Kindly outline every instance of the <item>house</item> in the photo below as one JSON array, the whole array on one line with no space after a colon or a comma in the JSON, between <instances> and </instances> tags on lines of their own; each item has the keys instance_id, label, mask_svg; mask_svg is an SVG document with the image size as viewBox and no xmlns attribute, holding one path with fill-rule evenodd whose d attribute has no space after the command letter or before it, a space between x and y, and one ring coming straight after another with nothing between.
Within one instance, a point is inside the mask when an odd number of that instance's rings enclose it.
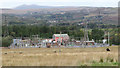
<instances>
[{"instance_id":1,"label":"house","mask_svg":"<svg viewBox=\"0 0 120 68\"><path fill-rule=\"evenodd\" d=\"M53 36L53 40L57 42L59 42L61 39L61 42L66 41L70 40L69 39L69 38L68 34L54 34Z\"/></svg>"}]
</instances>

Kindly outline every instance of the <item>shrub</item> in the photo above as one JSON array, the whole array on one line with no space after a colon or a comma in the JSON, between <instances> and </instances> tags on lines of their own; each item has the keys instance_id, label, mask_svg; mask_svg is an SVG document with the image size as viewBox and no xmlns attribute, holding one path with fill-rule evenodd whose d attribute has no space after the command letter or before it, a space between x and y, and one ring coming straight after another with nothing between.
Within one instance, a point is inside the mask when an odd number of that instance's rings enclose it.
<instances>
[{"instance_id":1,"label":"shrub","mask_svg":"<svg viewBox=\"0 0 120 68\"><path fill-rule=\"evenodd\" d=\"M113 60L111 57L110 62L114 62L114 58Z\"/></svg>"},{"instance_id":2,"label":"shrub","mask_svg":"<svg viewBox=\"0 0 120 68\"><path fill-rule=\"evenodd\" d=\"M97 62L93 60L92 63L96 63Z\"/></svg>"},{"instance_id":3,"label":"shrub","mask_svg":"<svg viewBox=\"0 0 120 68\"><path fill-rule=\"evenodd\" d=\"M12 37L8 36L7 37L3 37L2 40L2 45L3 47L7 47L10 46L11 42L12 44Z\"/></svg>"},{"instance_id":4,"label":"shrub","mask_svg":"<svg viewBox=\"0 0 120 68\"><path fill-rule=\"evenodd\" d=\"M102 57L99 62L103 63L104 62Z\"/></svg>"},{"instance_id":5,"label":"shrub","mask_svg":"<svg viewBox=\"0 0 120 68\"><path fill-rule=\"evenodd\" d=\"M107 57L107 62L114 62L114 59L109 57Z\"/></svg>"}]
</instances>

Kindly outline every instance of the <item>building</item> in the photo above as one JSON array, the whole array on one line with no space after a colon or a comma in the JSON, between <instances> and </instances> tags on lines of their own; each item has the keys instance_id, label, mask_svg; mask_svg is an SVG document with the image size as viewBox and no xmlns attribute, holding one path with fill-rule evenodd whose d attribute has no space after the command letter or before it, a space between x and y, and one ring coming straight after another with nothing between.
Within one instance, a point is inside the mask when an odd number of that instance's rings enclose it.
<instances>
[{"instance_id":1,"label":"building","mask_svg":"<svg viewBox=\"0 0 120 68\"><path fill-rule=\"evenodd\" d=\"M95 45L95 42L93 41L86 41L87 45Z\"/></svg>"},{"instance_id":2,"label":"building","mask_svg":"<svg viewBox=\"0 0 120 68\"><path fill-rule=\"evenodd\" d=\"M21 38L23 39L20 38L16 38L18 39L13 39L13 42L10 46L10 48L17 48L26 47L30 46L31 43L30 42L31 40L27 38L25 39Z\"/></svg>"},{"instance_id":3,"label":"building","mask_svg":"<svg viewBox=\"0 0 120 68\"><path fill-rule=\"evenodd\" d=\"M87 45L95 45L95 43L93 39L91 40L93 41L86 41Z\"/></svg>"},{"instance_id":4,"label":"building","mask_svg":"<svg viewBox=\"0 0 120 68\"><path fill-rule=\"evenodd\" d=\"M107 39L104 39L102 40L103 42L104 45L107 41Z\"/></svg>"},{"instance_id":5,"label":"building","mask_svg":"<svg viewBox=\"0 0 120 68\"><path fill-rule=\"evenodd\" d=\"M53 37L53 41L59 42L61 39L61 42L66 41L70 40L69 39L69 38L68 34L54 34Z\"/></svg>"}]
</instances>

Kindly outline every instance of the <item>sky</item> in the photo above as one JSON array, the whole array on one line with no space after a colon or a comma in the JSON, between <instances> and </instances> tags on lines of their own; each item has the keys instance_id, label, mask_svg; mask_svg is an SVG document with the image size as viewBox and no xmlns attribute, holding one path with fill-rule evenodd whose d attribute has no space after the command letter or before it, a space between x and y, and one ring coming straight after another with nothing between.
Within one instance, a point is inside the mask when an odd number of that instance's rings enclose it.
<instances>
[{"instance_id":1,"label":"sky","mask_svg":"<svg viewBox=\"0 0 120 68\"><path fill-rule=\"evenodd\" d=\"M118 7L118 3L120 0L1 0L0 3L0 8L15 8L16 7L24 4L25 6L25 4L28 5L33 5L48 6L84 6L99 7Z\"/></svg>"}]
</instances>

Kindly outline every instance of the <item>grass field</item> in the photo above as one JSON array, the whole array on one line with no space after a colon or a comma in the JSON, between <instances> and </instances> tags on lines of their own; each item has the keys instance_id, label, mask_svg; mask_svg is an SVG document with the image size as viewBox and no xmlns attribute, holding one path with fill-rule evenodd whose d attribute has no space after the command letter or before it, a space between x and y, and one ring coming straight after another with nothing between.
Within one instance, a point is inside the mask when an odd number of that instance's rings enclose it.
<instances>
[{"instance_id":1,"label":"grass field","mask_svg":"<svg viewBox=\"0 0 120 68\"><path fill-rule=\"evenodd\" d=\"M106 50L107 47L93 48L61 48L61 52L59 52L59 48L32 48L16 49L2 49L2 65L5 66L85 66L83 65L92 66L117 66L118 64L118 46L112 46L108 48L112 49L110 50L112 51L108 52ZM56 52L56 53L54 52L55 50Z\"/></svg>"}]
</instances>

